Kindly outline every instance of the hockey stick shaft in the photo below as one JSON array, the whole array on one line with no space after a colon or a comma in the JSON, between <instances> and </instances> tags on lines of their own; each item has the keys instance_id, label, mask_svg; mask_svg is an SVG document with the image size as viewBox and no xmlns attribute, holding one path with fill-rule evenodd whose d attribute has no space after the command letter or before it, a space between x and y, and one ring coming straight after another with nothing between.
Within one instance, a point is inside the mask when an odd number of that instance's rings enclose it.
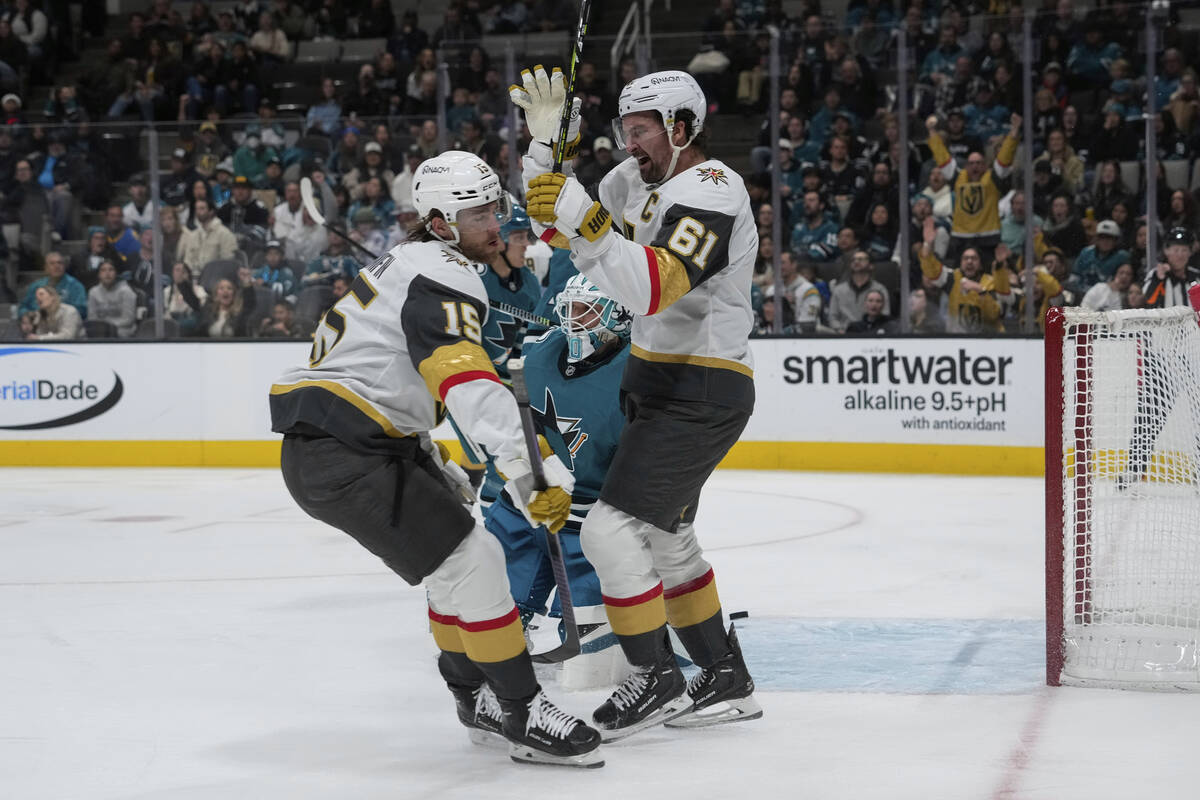
<instances>
[{"instance_id":1,"label":"hockey stick shaft","mask_svg":"<svg viewBox=\"0 0 1200 800\"><path fill-rule=\"evenodd\" d=\"M586 36L590 12L591 0L582 0L580 7L580 14L566 79L566 96L561 117L558 138L558 145L555 151L553 172L562 173L563 158L566 150L568 132L573 104L572 96L574 91L578 64L581 58L584 38Z\"/></svg>"},{"instance_id":2,"label":"hockey stick shaft","mask_svg":"<svg viewBox=\"0 0 1200 800\"><path fill-rule=\"evenodd\" d=\"M569 584L559 535L546 530L551 565L559 600L564 628L564 642L557 647L531 657L539 663L558 663L580 653L579 631L575 620ZM516 398L536 491L543 491L548 488L542 457L537 438L525 377L523 359L517 358L508 360L508 368L512 382L512 388Z\"/></svg>"},{"instance_id":3,"label":"hockey stick shaft","mask_svg":"<svg viewBox=\"0 0 1200 800\"><path fill-rule=\"evenodd\" d=\"M313 221L330 231L373 260L380 256L356 241L338 227L326 221L316 205L311 179L304 177L301 181L301 194L303 204ZM525 310L513 305L488 299L490 307L525 322L548 328L558 327L558 323L546 317Z\"/></svg>"}]
</instances>

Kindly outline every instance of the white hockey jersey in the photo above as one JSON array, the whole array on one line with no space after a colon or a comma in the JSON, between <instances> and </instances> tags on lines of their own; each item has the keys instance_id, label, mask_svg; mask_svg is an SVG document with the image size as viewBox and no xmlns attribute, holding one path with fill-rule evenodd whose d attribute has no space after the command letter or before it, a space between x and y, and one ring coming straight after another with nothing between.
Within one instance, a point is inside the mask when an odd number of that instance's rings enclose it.
<instances>
[{"instance_id":1,"label":"white hockey jersey","mask_svg":"<svg viewBox=\"0 0 1200 800\"><path fill-rule=\"evenodd\" d=\"M478 272L487 266L468 261L455 247L436 241L402 243L362 270L346 294L324 316L315 333L309 363L287 370L271 388L272 430L332 436L364 451L392 451L397 439L429 431L441 421L443 404L466 435L502 465L527 458L515 398L501 382L481 342L489 301Z\"/></svg>"},{"instance_id":2,"label":"white hockey jersey","mask_svg":"<svg viewBox=\"0 0 1200 800\"><path fill-rule=\"evenodd\" d=\"M748 410L753 409L753 365L748 340L754 321L750 290L759 239L742 177L715 159L687 169L655 188L642 182L635 159L627 159L605 176L599 187L600 202L613 216L613 226L625 235L602 236L600 249L587 245L574 249L576 267L605 291L635 313L631 354L621 387L633 393L687 400L702 400Z\"/></svg>"}]
</instances>

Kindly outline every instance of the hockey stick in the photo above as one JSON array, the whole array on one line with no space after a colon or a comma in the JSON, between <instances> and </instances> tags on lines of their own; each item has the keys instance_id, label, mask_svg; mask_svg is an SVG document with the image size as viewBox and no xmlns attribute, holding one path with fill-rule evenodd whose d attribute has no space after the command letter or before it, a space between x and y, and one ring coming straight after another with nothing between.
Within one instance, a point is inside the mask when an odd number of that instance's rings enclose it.
<instances>
[{"instance_id":1,"label":"hockey stick","mask_svg":"<svg viewBox=\"0 0 1200 800\"><path fill-rule=\"evenodd\" d=\"M587 31L591 0L582 0L580 7L580 14L566 79L566 95L561 116L558 137L558 145L555 152L552 172L562 173L563 158L566 150L568 130L573 106L572 97L576 80L577 66L582 54L583 41Z\"/></svg>"},{"instance_id":2,"label":"hockey stick","mask_svg":"<svg viewBox=\"0 0 1200 800\"><path fill-rule=\"evenodd\" d=\"M580 653L580 636L574 613L561 545L557 533L552 533L547 529L547 538L552 570L560 603L564 632L564 640L559 646L531 656L536 663L559 663ZM523 358L509 359L507 364L519 410L534 482L534 487L538 492L548 489L533 420L533 416L523 369Z\"/></svg>"},{"instance_id":3,"label":"hockey stick","mask_svg":"<svg viewBox=\"0 0 1200 800\"><path fill-rule=\"evenodd\" d=\"M300 180L300 188L303 205L313 221L330 231L373 260L378 259L378 255L355 240L339 228L326 220L317 207L314 194L313 184L310 178L305 177ZM530 312L513 305L488 299L490 307L525 322L549 328L557 327L558 323L548 318Z\"/></svg>"}]
</instances>

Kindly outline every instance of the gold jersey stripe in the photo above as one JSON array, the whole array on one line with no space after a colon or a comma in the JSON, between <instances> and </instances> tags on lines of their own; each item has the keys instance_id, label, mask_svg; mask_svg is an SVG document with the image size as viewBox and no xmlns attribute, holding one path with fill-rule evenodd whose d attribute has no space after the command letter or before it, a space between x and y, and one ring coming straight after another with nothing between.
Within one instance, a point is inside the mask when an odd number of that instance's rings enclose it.
<instances>
[{"instance_id":1,"label":"gold jersey stripe","mask_svg":"<svg viewBox=\"0 0 1200 800\"><path fill-rule=\"evenodd\" d=\"M441 386L449 378L460 373L481 371L496 376L495 368L487 354L481 346L465 339L452 344L440 346L419 364L418 370L424 380L431 396L438 400L442 400L440 393Z\"/></svg>"},{"instance_id":2,"label":"gold jersey stripe","mask_svg":"<svg viewBox=\"0 0 1200 800\"><path fill-rule=\"evenodd\" d=\"M318 379L301 381L291 384L274 384L271 388L271 395L283 395L298 389L315 387L324 389L351 404L379 425L388 436L396 438L402 438L413 435L401 432L377 409L368 401L355 393L344 385L328 380Z\"/></svg>"},{"instance_id":3,"label":"gold jersey stripe","mask_svg":"<svg viewBox=\"0 0 1200 800\"><path fill-rule=\"evenodd\" d=\"M665 605L660 591L647 601L628 606L605 604L608 618L616 635L634 636L652 631L664 625L667 619Z\"/></svg>"},{"instance_id":4,"label":"gold jersey stripe","mask_svg":"<svg viewBox=\"0 0 1200 800\"><path fill-rule=\"evenodd\" d=\"M697 589L675 597L670 597L665 600L667 619L673 627L679 628L697 624L708 619L720 611L720 603L715 582L711 580Z\"/></svg>"},{"instance_id":5,"label":"gold jersey stripe","mask_svg":"<svg viewBox=\"0 0 1200 800\"><path fill-rule=\"evenodd\" d=\"M465 653L466 649L463 643L460 630L456 624L450 624L436 620L431 617L430 624L435 643L440 650L456 653Z\"/></svg>"},{"instance_id":6,"label":"gold jersey stripe","mask_svg":"<svg viewBox=\"0 0 1200 800\"><path fill-rule=\"evenodd\" d=\"M676 364L687 364L705 367L731 370L747 376L753 378L753 368L735 361L716 357L687 354L661 353L646 350L636 345L631 345L631 355L646 361Z\"/></svg>"},{"instance_id":7,"label":"gold jersey stripe","mask_svg":"<svg viewBox=\"0 0 1200 800\"><path fill-rule=\"evenodd\" d=\"M459 627L459 633L467 655L472 661L480 663L495 663L515 658L526 650L526 643L520 619L516 617L509 623L501 627L488 630L469 630Z\"/></svg>"}]
</instances>

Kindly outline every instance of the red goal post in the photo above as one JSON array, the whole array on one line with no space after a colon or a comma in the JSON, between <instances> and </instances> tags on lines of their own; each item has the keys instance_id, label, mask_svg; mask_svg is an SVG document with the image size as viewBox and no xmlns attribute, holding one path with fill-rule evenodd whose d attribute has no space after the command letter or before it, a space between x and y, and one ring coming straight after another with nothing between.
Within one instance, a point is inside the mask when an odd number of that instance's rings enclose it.
<instances>
[{"instance_id":1,"label":"red goal post","mask_svg":"<svg viewBox=\"0 0 1200 800\"><path fill-rule=\"evenodd\" d=\"M1170 309L1099 312L1070 308L1053 308L1047 313L1045 347L1046 678L1047 684L1200 690L1200 329L1194 309L1179 307Z\"/></svg>"}]
</instances>

